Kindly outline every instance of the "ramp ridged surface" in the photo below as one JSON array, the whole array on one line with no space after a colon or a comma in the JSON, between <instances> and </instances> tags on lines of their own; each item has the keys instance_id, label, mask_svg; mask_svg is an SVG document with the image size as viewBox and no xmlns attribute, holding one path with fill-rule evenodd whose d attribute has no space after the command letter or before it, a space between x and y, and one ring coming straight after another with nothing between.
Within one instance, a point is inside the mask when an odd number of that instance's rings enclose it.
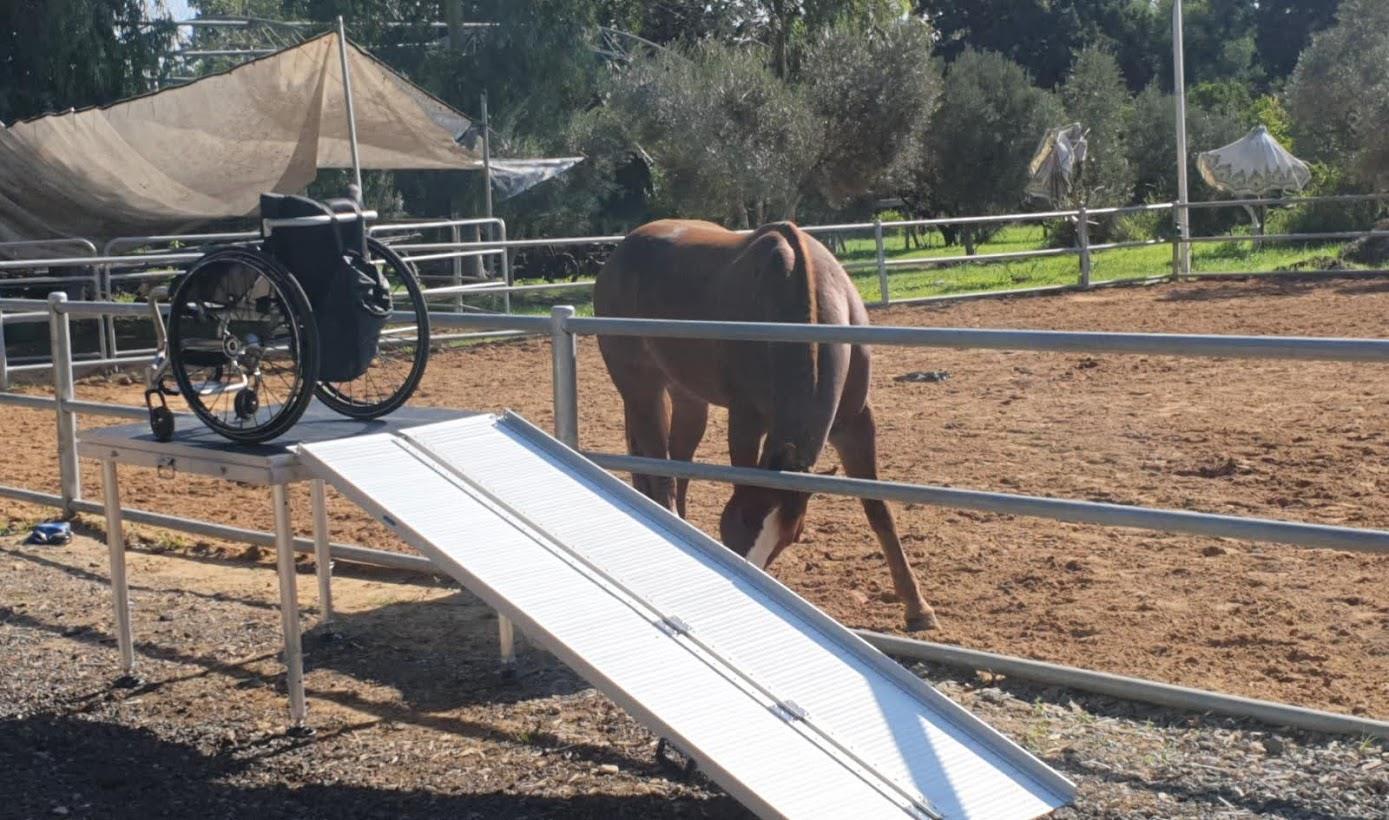
<instances>
[{"instance_id":1,"label":"ramp ridged surface","mask_svg":"<svg viewBox=\"0 0 1389 820\"><path fill-rule=\"evenodd\" d=\"M848 818L890 817L1031 818L1070 801L1073 785L748 563L515 416L468 418L404 431L301 446L301 456L327 479L651 728L697 759L701 769L748 807L765 816Z\"/></svg>"}]
</instances>

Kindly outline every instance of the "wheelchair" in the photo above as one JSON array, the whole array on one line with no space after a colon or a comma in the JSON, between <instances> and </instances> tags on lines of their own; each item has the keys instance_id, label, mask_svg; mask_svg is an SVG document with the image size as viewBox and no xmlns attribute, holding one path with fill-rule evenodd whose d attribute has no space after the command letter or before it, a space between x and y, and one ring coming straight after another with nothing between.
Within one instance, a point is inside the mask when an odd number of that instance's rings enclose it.
<instances>
[{"instance_id":1,"label":"wheelchair","mask_svg":"<svg viewBox=\"0 0 1389 820\"><path fill-rule=\"evenodd\" d=\"M330 409L350 418L369 419L388 414L408 401L424 374L429 352L430 327L426 301L413 266L367 232L366 219L375 216L350 199L319 201L295 196L268 194L261 196L260 242L214 248L197 260L172 286L166 328L156 296L151 299L159 345L144 396L155 439L172 440L176 421L165 397L180 396L207 427L231 441L251 445L282 436L300 419L315 396Z\"/></svg>"}]
</instances>

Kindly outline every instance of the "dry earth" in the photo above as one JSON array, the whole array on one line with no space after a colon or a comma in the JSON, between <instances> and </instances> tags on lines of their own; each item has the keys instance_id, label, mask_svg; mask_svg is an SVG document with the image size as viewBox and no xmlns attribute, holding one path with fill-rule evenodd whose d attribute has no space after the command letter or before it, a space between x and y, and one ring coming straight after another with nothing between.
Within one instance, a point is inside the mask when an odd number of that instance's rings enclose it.
<instances>
[{"instance_id":1,"label":"dry earth","mask_svg":"<svg viewBox=\"0 0 1389 820\"><path fill-rule=\"evenodd\" d=\"M104 546L85 531L69 547L25 546L18 534L0 537L0 752L1 816L20 818L434 818L745 818L748 814L697 775L689 780L654 763L654 738L544 654L522 645L516 681L495 675L495 616L471 596L439 583L377 572L340 571L334 589L339 618L330 641L316 614L313 575L301 574L310 722L318 732L310 741L284 736L285 706L274 567L264 559L202 557L155 546L135 547L129 558L139 689L110 689L116 666ZM1079 800L1059 818L1382 818L1389 795L1389 751L1382 742L1274 731L1258 724L1186 715L919 665L915 671L1078 782Z\"/></svg>"}]
</instances>

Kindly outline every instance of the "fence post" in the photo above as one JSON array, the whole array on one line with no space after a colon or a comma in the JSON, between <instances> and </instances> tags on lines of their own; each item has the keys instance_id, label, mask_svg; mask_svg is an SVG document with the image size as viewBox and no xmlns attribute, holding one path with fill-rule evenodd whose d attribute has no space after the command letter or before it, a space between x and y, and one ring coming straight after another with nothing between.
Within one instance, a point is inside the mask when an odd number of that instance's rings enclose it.
<instances>
[{"instance_id":1,"label":"fence post","mask_svg":"<svg viewBox=\"0 0 1389 820\"><path fill-rule=\"evenodd\" d=\"M1088 289L1091 285L1092 261L1090 247L1087 208L1085 204L1081 204L1078 212L1077 239L1079 250L1080 277L1079 286L1083 289Z\"/></svg>"},{"instance_id":2,"label":"fence post","mask_svg":"<svg viewBox=\"0 0 1389 820\"><path fill-rule=\"evenodd\" d=\"M552 382L556 437L569 448L578 449L577 347L575 335L568 331L566 322L576 314L574 306L553 306L551 313L551 331L553 366Z\"/></svg>"},{"instance_id":3,"label":"fence post","mask_svg":"<svg viewBox=\"0 0 1389 820\"><path fill-rule=\"evenodd\" d=\"M0 391L9 390L8 366L7 355L5 345L4 320L4 314L0 311Z\"/></svg>"},{"instance_id":4,"label":"fence post","mask_svg":"<svg viewBox=\"0 0 1389 820\"><path fill-rule=\"evenodd\" d=\"M1180 224L1181 218L1179 214L1183 212L1182 203L1173 203L1174 211L1178 221L1178 226L1173 239L1172 272L1172 281L1175 282L1179 280L1182 274L1182 232Z\"/></svg>"},{"instance_id":5,"label":"fence post","mask_svg":"<svg viewBox=\"0 0 1389 820\"><path fill-rule=\"evenodd\" d=\"M504 304L505 312L510 314L512 310L510 289L513 285L513 277L510 263L509 250L505 245L507 241L506 226L504 221L498 219L492 226L499 236L500 242L504 244L501 250L501 262L503 275L507 290L504 291Z\"/></svg>"},{"instance_id":6,"label":"fence post","mask_svg":"<svg viewBox=\"0 0 1389 820\"><path fill-rule=\"evenodd\" d=\"M880 304L884 306L890 304L890 293L887 273L883 229L881 218L874 216L874 227L875 250L880 292Z\"/></svg>"},{"instance_id":7,"label":"fence post","mask_svg":"<svg viewBox=\"0 0 1389 820\"><path fill-rule=\"evenodd\" d=\"M77 419L66 403L74 400L74 386L69 315L61 309L67 301L66 293L59 291L50 293L48 298L49 308L50 350L56 411L60 488L64 518L75 515L74 502L81 499L79 464L76 449Z\"/></svg>"},{"instance_id":8,"label":"fence post","mask_svg":"<svg viewBox=\"0 0 1389 820\"><path fill-rule=\"evenodd\" d=\"M454 287L462 286L463 266L463 257L456 256L451 260L452 276L452 283ZM461 230L459 225L451 225L450 230L450 241L455 245L454 252L458 251L457 245L461 244ZM463 293L459 291L453 295L454 312L463 312Z\"/></svg>"}]
</instances>

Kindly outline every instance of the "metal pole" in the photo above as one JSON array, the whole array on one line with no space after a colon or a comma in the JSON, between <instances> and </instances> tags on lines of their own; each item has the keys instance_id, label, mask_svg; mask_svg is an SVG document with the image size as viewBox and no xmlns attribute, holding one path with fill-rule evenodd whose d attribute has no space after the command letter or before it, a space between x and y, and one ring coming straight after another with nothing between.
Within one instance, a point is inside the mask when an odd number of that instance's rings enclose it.
<instances>
[{"instance_id":1,"label":"metal pole","mask_svg":"<svg viewBox=\"0 0 1389 820\"><path fill-rule=\"evenodd\" d=\"M102 481L103 501L105 509L108 550L117 642L120 656L120 675L114 684L121 688L130 688L140 683L134 674L134 658L125 557L125 547L116 462L108 457L102 461L103 477Z\"/></svg>"},{"instance_id":2,"label":"metal pole","mask_svg":"<svg viewBox=\"0 0 1389 820\"><path fill-rule=\"evenodd\" d=\"M7 354L5 346L4 319L4 314L0 311L0 391L4 391L9 389L9 379Z\"/></svg>"},{"instance_id":3,"label":"metal pole","mask_svg":"<svg viewBox=\"0 0 1389 820\"><path fill-rule=\"evenodd\" d=\"M274 518L282 627L285 648L284 655L287 687L290 704L290 734L301 735L310 733L305 724L306 704L303 680L302 652L293 545L288 494L285 485L277 484L271 487Z\"/></svg>"},{"instance_id":4,"label":"metal pole","mask_svg":"<svg viewBox=\"0 0 1389 820\"><path fill-rule=\"evenodd\" d=\"M314 521L314 551L321 617L321 625L326 626L334 621L331 585L332 565L328 523L326 509L326 489L324 480L316 479L310 481Z\"/></svg>"},{"instance_id":5,"label":"metal pole","mask_svg":"<svg viewBox=\"0 0 1389 820\"><path fill-rule=\"evenodd\" d=\"M504 294L504 304L505 312L509 314L512 308L510 288L514 286L513 272L510 261L510 250L504 245L507 241L505 222L499 221L493 224L491 230L495 230L503 246L500 255L503 278L508 289Z\"/></svg>"},{"instance_id":6,"label":"metal pole","mask_svg":"<svg viewBox=\"0 0 1389 820\"><path fill-rule=\"evenodd\" d=\"M551 311L553 372L552 380L556 438L569 447L576 449L578 445L577 351L576 338L566 327L567 321L574 317L576 310L571 306L554 306Z\"/></svg>"},{"instance_id":7,"label":"metal pole","mask_svg":"<svg viewBox=\"0 0 1389 820\"><path fill-rule=\"evenodd\" d=\"M356 189L355 199L361 204L364 197L353 99L348 56L348 47L343 16L337 17L340 51L340 59L342 75L353 172Z\"/></svg>"},{"instance_id":8,"label":"metal pole","mask_svg":"<svg viewBox=\"0 0 1389 820\"><path fill-rule=\"evenodd\" d=\"M880 292L880 302L884 307L890 303L890 294L886 264L882 219L875 216L873 224L874 228L875 250Z\"/></svg>"},{"instance_id":9,"label":"metal pole","mask_svg":"<svg viewBox=\"0 0 1389 820\"><path fill-rule=\"evenodd\" d=\"M59 291L49 294L50 353L53 363L52 374L56 408L60 490L63 502L63 516L71 518L75 513L74 502L81 499L80 471L76 447L77 417L65 403L75 398L72 364L70 322L69 316L60 309L67 300L66 294Z\"/></svg>"},{"instance_id":10,"label":"metal pole","mask_svg":"<svg viewBox=\"0 0 1389 820\"><path fill-rule=\"evenodd\" d=\"M1189 246L1187 242L1190 236L1190 215L1187 206L1189 200L1187 134L1186 129L1186 90L1185 86L1182 0L1174 0L1172 21L1174 88L1174 95L1176 110L1176 137L1178 200L1176 207L1178 226L1177 250L1173 278L1189 273Z\"/></svg>"},{"instance_id":11,"label":"metal pole","mask_svg":"<svg viewBox=\"0 0 1389 820\"><path fill-rule=\"evenodd\" d=\"M1089 237L1088 218L1086 205L1082 203L1079 207L1077 229L1077 238L1079 249L1080 276L1079 285L1082 289L1088 289L1091 284L1092 262Z\"/></svg>"},{"instance_id":12,"label":"metal pole","mask_svg":"<svg viewBox=\"0 0 1389 820\"><path fill-rule=\"evenodd\" d=\"M485 92L481 94L480 103L482 126L482 139L484 182L484 214L489 219L493 217L493 206L490 147L490 125L487 94Z\"/></svg>"},{"instance_id":13,"label":"metal pole","mask_svg":"<svg viewBox=\"0 0 1389 820\"><path fill-rule=\"evenodd\" d=\"M930 661L967 669L983 670L1012 677L1174 708L1261 720L1271 725L1296 727L1313 731L1389 738L1389 722L1316 710L1083 669L855 629L855 633L883 652L896 657Z\"/></svg>"},{"instance_id":14,"label":"metal pole","mask_svg":"<svg viewBox=\"0 0 1389 820\"><path fill-rule=\"evenodd\" d=\"M506 678L515 674L515 630L513 622L505 615L498 611L500 674Z\"/></svg>"},{"instance_id":15,"label":"metal pole","mask_svg":"<svg viewBox=\"0 0 1389 820\"><path fill-rule=\"evenodd\" d=\"M451 263L452 275L452 282L454 286L461 286L463 281L463 257L454 257ZM461 227L453 224L450 228L450 239L455 246L461 243ZM460 291L453 300L455 312L461 312L463 308L463 296Z\"/></svg>"}]
</instances>

